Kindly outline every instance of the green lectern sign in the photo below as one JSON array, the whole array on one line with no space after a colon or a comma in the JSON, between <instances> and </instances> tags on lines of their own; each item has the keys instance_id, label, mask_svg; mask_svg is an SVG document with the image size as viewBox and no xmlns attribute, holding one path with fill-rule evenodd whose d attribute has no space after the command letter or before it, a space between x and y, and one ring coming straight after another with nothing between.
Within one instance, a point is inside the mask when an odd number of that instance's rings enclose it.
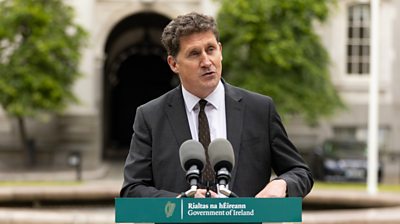
<instances>
[{"instance_id":1,"label":"green lectern sign","mask_svg":"<svg viewBox=\"0 0 400 224\"><path fill-rule=\"evenodd\" d=\"M115 219L116 223L149 222L174 223L187 223L210 222L230 223L245 222L302 222L302 198L201 198L121 198L115 198Z\"/></svg>"}]
</instances>

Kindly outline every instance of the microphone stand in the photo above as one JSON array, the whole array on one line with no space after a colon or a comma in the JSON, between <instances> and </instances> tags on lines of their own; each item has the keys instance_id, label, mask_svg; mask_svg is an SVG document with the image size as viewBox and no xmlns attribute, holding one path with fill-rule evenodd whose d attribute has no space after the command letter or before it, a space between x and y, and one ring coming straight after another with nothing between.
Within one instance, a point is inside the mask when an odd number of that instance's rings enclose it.
<instances>
[{"instance_id":1,"label":"microphone stand","mask_svg":"<svg viewBox=\"0 0 400 224\"><path fill-rule=\"evenodd\" d=\"M193 165L195 166L190 167L186 174L186 179L190 185L190 189L183 193L182 194L186 197L194 197L195 194L198 188L198 186L197 185L200 178L200 171L197 166L198 165Z\"/></svg>"},{"instance_id":2,"label":"microphone stand","mask_svg":"<svg viewBox=\"0 0 400 224\"><path fill-rule=\"evenodd\" d=\"M206 192L205 196L206 198L210 198L211 197L210 188L210 183L211 182L207 181Z\"/></svg>"},{"instance_id":3,"label":"microphone stand","mask_svg":"<svg viewBox=\"0 0 400 224\"><path fill-rule=\"evenodd\" d=\"M230 198L237 198L238 196L233 192L226 187L226 185L219 185L218 189L220 193L221 193L226 196Z\"/></svg>"},{"instance_id":4,"label":"microphone stand","mask_svg":"<svg viewBox=\"0 0 400 224\"><path fill-rule=\"evenodd\" d=\"M196 185L192 185L189 190L185 191L187 192L182 192L180 195L181 198L195 197L194 196L197 190L197 186Z\"/></svg>"},{"instance_id":5,"label":"microphone stand","mask_svg":"<svg viewBox=\"0 0 400 224\"><path fill-rule=\"evenodd\" d=\"M218 170L216 175L218 183L218 191L227 197L233 198L237 198L238 196L233 192L227 188L228 182L229 182L231 178L231 174L230 173L226 168L221 168L223 169Z\"/></svg>"}]
</instances>

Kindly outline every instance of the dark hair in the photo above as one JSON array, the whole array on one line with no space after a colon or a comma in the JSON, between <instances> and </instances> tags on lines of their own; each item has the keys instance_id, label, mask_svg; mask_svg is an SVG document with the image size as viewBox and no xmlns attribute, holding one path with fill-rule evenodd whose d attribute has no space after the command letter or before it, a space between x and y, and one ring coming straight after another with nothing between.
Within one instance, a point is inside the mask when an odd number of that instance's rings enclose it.
<instances>
[{"instance_id":1,"label":"dark hair","mask_svg":"<svg viewBox=\"0 0 400 224\"><path fill-rule=\"evenodd\" d=\"M187 36L196 33L212 31L215 36L217 41L219 41L219 34L217 29L217 25L213 17L201 14L194 12L179 16L171 21L164 29L161 37L161 41L165 48L168 54L176 57L180 49L180 37Z\"/></svg>"}]
</instances>

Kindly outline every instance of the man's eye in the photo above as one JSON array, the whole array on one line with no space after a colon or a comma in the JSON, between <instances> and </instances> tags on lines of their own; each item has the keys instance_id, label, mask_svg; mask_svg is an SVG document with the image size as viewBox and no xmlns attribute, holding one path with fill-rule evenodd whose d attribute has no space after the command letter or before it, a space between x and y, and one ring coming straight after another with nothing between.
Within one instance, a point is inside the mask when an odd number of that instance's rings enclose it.
<instances>
[{"instance_id":1,"label":"man's eye","mask_svg":"<svg viewBox=\"0 0 400 224\"><path fill-rule=\"evenodd\" d=\"M211 53L215 51L215 47L209 47L208 50L209 53Z\"/></svg>"},{"instance_id":2,"label":"man's eye","mask_svg":"<svg viewBox=\"0 0 400 224\"><path fill-rule=\"evenodd\" d=\"M195 51L191 52L190 52L189 56L195 56L199 55L199 52Z\"/></svg>"}]
</instances>

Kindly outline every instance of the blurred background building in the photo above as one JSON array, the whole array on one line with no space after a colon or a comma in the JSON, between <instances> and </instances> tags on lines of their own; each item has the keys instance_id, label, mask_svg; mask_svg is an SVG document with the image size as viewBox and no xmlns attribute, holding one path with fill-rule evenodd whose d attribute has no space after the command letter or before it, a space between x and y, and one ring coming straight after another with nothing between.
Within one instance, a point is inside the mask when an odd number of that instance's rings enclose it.
<instances>
[{"instance_id":1,"label":"blurred background building","mask_svg":"<svg viewBox=\"0 0 400 224\"><path fill-rule=\"evenodd\" d=\"M69 0L65 1L76 9L76 20L89 31L90 39L88 47L84 50L81 65L83 76L75 85L74 90L80 101L78 105L71 105L64 114L50 117L47 121L29 120L28 125L29 134L37 140L37 167L62 168L67 166L67 159L70 154L77 151L81 154L83 169L96 169L106 160L113 159L124 160L129 148L133 122L136 107L154 98L175 87L179 82L166 63L166 53L161 45L160 38L163 28L172 18L187 12L196 11L215 16L218 9L217 1L204 0ZM347 105L347 109L339 113L331 119L321 120L318 125L311 127L299 119L291 120L287 125L289 134L302 153L307 154L326 139L339 138L367 141L369 62L370 48L369 44L370 30L370 9L368 0L338 0L327 23L315 25L331 58L331 78ZM381 4L379 85L380 89L379 137L381 158L388 162L384 175L400 177L400 120L396 118L400 111L400 89L396 87L400 80L400 44L395 40L400 40L400 0L382 0ZM19 142L16 122L8 118L0 108L0 169L14 169L24 166L25 162Z\"/></svg>"}]
</instances>

